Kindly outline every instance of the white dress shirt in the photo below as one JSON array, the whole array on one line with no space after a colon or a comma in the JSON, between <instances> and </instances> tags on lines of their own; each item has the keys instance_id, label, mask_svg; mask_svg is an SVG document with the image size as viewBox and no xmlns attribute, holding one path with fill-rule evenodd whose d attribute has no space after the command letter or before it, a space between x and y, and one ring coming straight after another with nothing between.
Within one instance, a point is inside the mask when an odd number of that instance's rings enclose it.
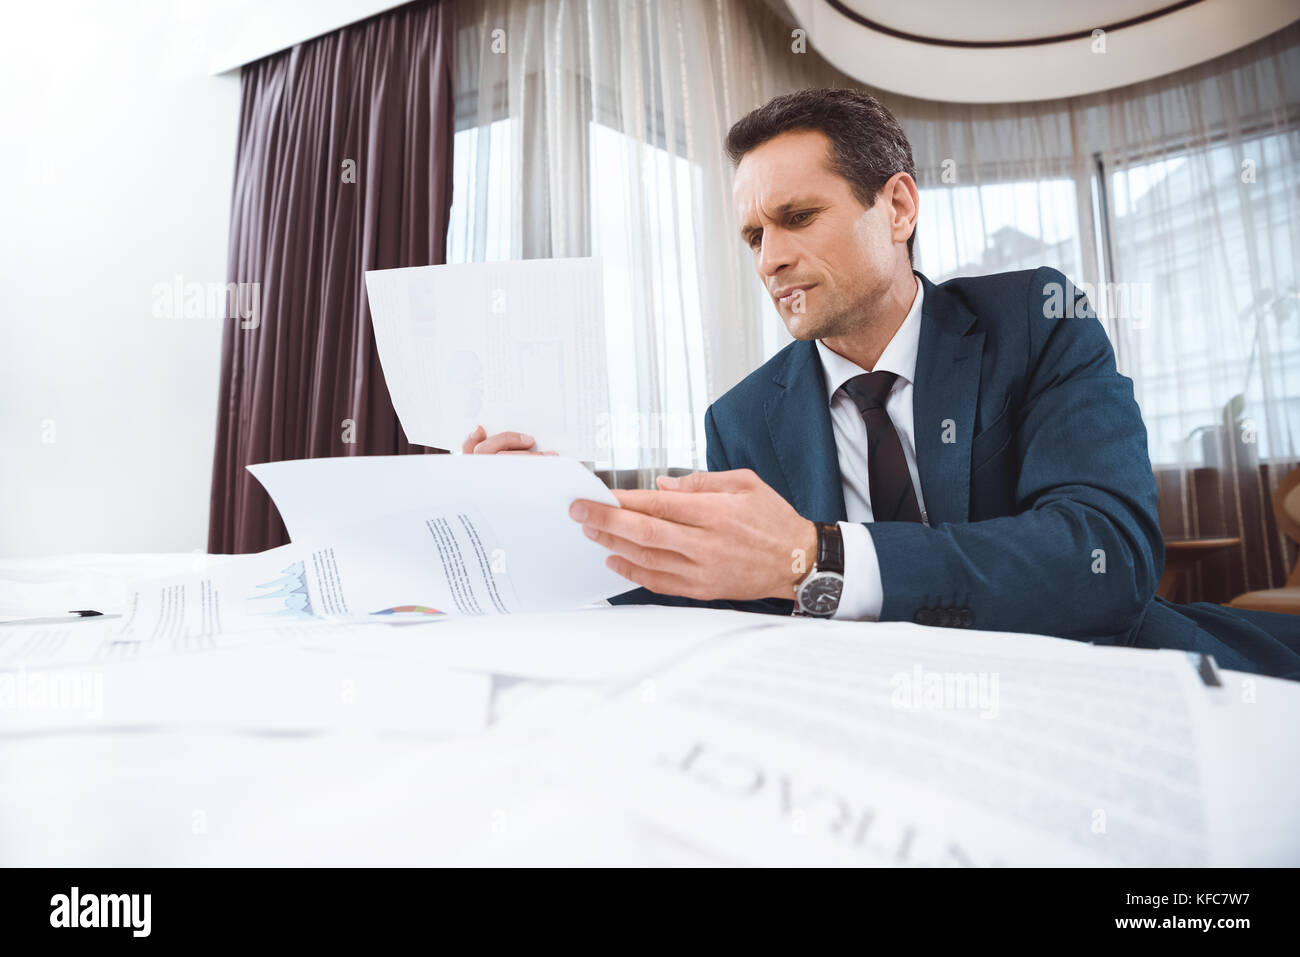
<instances>
[{"instance_id":1,"label":"white dress shirt","mask_svg":"<svg viewBox=\"0 0 1300 957\"><path fill-rule=\"evenodd\" d=\"M851 378L869 371L890 371L898 376L884 406L900 440L924 523L928 523L916 462L913 405L913 389L921 324L923 289L919 280L911 308L872 370L866 370L830 349L820 340L815 341L824 375L848 521L838 523L843 535L845 567L843 592L834 619L878 620L884 598L878 559L868 529L860 523L873 521L868 468L868 432L857 404L840 388Z\"/></svg>"}]
</instances>

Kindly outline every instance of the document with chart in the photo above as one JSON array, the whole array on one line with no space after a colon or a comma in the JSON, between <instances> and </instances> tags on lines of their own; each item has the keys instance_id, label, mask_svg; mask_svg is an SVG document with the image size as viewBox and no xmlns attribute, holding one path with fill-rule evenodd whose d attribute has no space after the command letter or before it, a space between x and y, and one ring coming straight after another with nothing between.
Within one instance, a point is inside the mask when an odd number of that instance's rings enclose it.
<instances>
[{"instance_id":1,"label":"document with chart","mask_svg":"<svg viewBox=\"0 0 1300 957\"><path fill-rule=\"evenodd\" d=\"M117 641L165 639L266 628L293 622L328 621L392 623L580 608L636 586L604 566L606 551L587 538L567 512L576 497L618 505L605 485L578 461L555 456L429 456L310 460L269 464L253 467L286 518L293 543L221 563L203 573L138 583L130 597L117 633Z\"/></svg>"},{"instance_id":2,"label":"document with chart","mask_svg":"<svg viewBox=\"0 0 1300 957\"><path fill-rule=\"evenodd\" d=\"M367 272L366 281L373 328L387 386L406 435L414 443L455 451L480 423L490 435L506 430L526 432L537 440L537 447L591 462L607 460L612 443L604 321L602 266L599 258L572 258L411 267Z\"/></svg>"}]
</instances>

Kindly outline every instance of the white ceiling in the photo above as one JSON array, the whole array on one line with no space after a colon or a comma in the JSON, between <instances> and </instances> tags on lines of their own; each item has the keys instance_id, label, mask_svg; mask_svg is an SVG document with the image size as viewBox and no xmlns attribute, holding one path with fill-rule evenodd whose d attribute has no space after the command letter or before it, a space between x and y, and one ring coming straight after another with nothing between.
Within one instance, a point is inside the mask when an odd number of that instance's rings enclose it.
<instances>
[{"instance_id":1,"label":"white ceiling","mask_svg":"<svg viewBox=\"0 0 1300 957\"><path fill-rule=\"evenodd\" d=\"M1017 102L1080 95L1151 79L1208 60L1259 39L1300 18L1300 0L1199 0L1179 7L1175 0L1089 0L1084 4L1035 0L892 0L838 0L839 5L876 25L863 24L837 9L831 0L784 0L797 23L806 30L811 45L839 69L867 85L910 96L951 102ZM1045 39L1051 42L994 47L943 46L943 41L995 43ZM1106 28L1104 53L1095 51L1091 31ZM1156 13L1140 24L1119 27L1124 21ZM892 35L889 30L911 35L914 39ZM1082 33L1075 39L1052 39Z\"/></svg>"},{"instance_id":2,"label":"white ceiling","mask_svg":"<svg viewBox=\"0 0 1300 957\"><path fill-rule=\"evenodd\" d=\"M915 0L905 5L892 0L841 0L843 5L871 20L897 30L923 36L958 40L999 41L1042 38L1083 31L1090 33L1095 28L1151 13L1172 5L1175 0L1090 0L1086 3L1053 3L1042 0Z\"/></svg>"}]
</instances>

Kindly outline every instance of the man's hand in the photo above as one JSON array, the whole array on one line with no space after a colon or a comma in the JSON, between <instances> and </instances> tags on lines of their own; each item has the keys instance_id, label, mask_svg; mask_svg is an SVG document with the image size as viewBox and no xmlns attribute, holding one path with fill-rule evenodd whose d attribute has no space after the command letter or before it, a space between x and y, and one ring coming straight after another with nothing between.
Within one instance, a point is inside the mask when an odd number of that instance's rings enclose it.
<instances>
[{"instance_id":1,"label":"man's hand","mask_svg":"<svg viewBox=\"0 0 1300 957\"><path fill-rule=\"evenodd\" d=\"M606 559L607 566L622 576L657 593L702 600L731 599L793 598L795 585L807 574L816 558L817 536L815 525L801 516L749 468L722 472L696 472L678 479L660 477L658 490L615 490L621 508L579 499L570 508L570 516L583 524L586 535L615 554Z\"/></svg>"},{"instance_id":2,"label":"man's hand","mask_svg":"<svg viewBox=\"0 0 1300 957\"><path fill-rule=\"evenodd\" d=\"M484 427L480 425L469 435L462 445L462 453L467 454L513 454L558 455L557 452L535 450L535 439L527 434L516 432L501 432L487 438Z\"/></svg>"}]
</instances>

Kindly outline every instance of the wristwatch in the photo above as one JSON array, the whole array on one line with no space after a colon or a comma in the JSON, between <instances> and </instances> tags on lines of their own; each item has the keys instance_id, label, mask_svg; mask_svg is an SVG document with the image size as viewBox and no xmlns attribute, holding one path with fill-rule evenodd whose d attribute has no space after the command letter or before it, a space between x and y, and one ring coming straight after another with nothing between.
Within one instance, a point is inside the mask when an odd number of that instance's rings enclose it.
<instances>
[{"instance_id":1,"label":"wristwatch","mask_svg":"<svg viewBox=\"0 0 1300 957\"><path fill-rule=\"evenodd\" d=\"M813 567L795 589L795 615L828 618L834 615L839 605L843 589L844 553L842 533L838 524L817 522L817 556Z\"/></svg>"}]
</instances>

